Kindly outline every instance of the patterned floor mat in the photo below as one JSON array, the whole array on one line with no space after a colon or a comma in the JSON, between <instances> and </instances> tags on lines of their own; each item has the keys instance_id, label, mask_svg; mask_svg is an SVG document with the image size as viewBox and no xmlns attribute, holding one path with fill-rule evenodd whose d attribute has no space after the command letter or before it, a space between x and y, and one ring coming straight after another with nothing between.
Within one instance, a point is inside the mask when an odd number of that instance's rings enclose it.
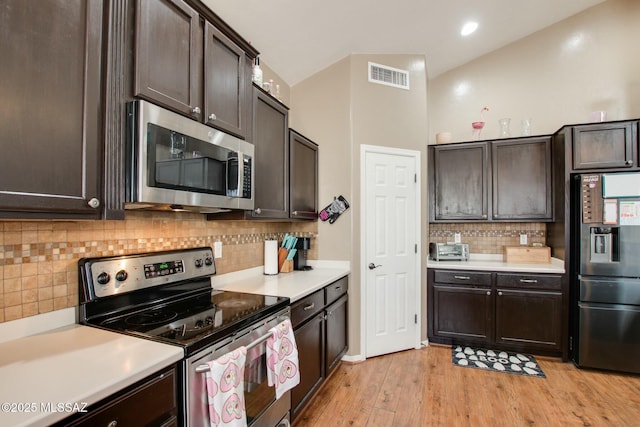
<instances>
[{"instance_id":1,"label":"patterned floor mat","mask_svg":"<svg viewBox=\"0 0 640 427\"><path fill-rule=\"evenodd\" d=\"M542 378L546 378L546 376L533 356L526 354L496 350L458 346L452 346L452 363L457 366L469 367L491 371L502 372Z\"/></svg>"}]
</instances>

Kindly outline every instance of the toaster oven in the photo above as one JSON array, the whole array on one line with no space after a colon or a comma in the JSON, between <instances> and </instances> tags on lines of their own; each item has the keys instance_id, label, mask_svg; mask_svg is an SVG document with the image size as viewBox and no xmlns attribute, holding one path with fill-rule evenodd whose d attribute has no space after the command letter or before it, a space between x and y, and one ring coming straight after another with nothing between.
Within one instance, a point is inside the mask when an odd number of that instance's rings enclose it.
<instances>
[{"instance_id":1,"label":"toaster oven","mask_svg":"<svg viewBox=\"0 0 640 427\"><path fill-rule=\"evenodd\" d=\"M432 259L437 261L456 260L467 261L469 258L469 245L465 243L437 243L431 242L429 245L429 254Z\"/></svg>"}]
</instances>

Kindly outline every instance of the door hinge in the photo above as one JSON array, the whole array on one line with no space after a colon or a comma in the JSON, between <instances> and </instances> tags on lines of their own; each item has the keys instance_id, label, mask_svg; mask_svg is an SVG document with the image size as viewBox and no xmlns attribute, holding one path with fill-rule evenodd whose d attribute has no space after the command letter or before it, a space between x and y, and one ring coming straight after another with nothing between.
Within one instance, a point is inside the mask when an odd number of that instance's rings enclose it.
<instances>
[{"instance_id":1,"label":"door hinge","mask_svg":"<svg viewBox=\"0 0 640 427\"><path fill-rule=\"evenodd\" d=\"M418 317L416 313L414 316L414 321L416 325L418 322Z\"/></svg>"}]
</instances>

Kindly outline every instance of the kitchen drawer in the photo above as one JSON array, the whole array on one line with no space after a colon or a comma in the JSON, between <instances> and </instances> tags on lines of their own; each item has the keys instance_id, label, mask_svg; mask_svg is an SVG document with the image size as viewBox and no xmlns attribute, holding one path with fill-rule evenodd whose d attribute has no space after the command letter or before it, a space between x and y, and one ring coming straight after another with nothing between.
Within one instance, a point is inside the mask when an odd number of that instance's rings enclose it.
<instances>
[{"instance_id":1,"label":"kitchen drawer","mask_svg":"<svg viewBox=\"0 0 640 427\"><path fill-rule=\"evenodd\" d=\"M552 289L557 290L561 289L562 283L562 275L531 274L496 273L496 286L501 287L532 288L539 289Z\"/></svg>"},{"instance_id":2,"label":"kitchen drawer","mask_svg":"<svg viewBox=\"0 0 640 427\"><path fill-rule=\"evenodd\" d=\"M346 276L329 285L324 288L325 296L325 305L329 305L336 300L341 296L347 292L348 288L348 277Z\"/></svg>"},{"instance_id":3,"label":"kitchen drawer","mask_svg":"<svg viewBox=\"0 0 640 427\"><path fill-rule=\"evenodd\" d=\"M485 286L490 287L492 282L491 277L492 273L488 272L474 272L463 270L456 271L446 270L434 270L434 282L439 283L460 284L464 285Z\"/></svg>"},{"instance_id":4,"label":"kitchen drawer","mask_svg":"<svg viewBox=\"0 0 640 427\"><path fill-rule=\"evenodd\" d=\"M88 408L88 413L81 415L77 414L66 419L55 425L55 427L80 427L121 425L126 426L149 426L154 425L169 426L176 425L175 420L177 411L176 390L176 378L175 369L156 374L149 379L144 380L122 395L108 397L94 406Z\"/></svg>"},{"instance_id":5,"label":"kitchen drawer","mask_svg":"<svg viewBox=\"0 0 640 427\"><path fill-rule=\"evenodd\" d=\"M324 308L324 290L321 289L294 303L291 307L291 321L294 328L296 327L306 320L312 317Z\"/></svg>"}]
</instances>

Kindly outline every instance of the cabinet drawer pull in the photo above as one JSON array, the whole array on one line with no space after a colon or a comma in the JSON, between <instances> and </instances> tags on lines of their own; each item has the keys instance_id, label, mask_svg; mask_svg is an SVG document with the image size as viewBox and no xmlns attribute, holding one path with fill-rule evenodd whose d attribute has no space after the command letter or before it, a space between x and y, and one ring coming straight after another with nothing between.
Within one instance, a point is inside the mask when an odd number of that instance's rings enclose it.
<instances>
[{"instance_id":1,"label":"cabinet drawer pull","mask_svg":"<svg viewBox=\"0 0 640 427\"><path fill-rule=\"evenodd\" d=\"M307 311L313 309L315 307L315 303L312 303L308 305L303 308L304 311Z\"/></svg>"},{"instance_id":2,"label":"cabinet drawer pull","mask_svg":"<svg viewBox=\"0 0 640 427\"><path fill-rule=\"evenodd\" d=\"M454 278L460 280L470 280L470 277L468 276L464 276L454 275Z\"/></svg>"},{"instance_id":3,"label":"cabinet drawer pull","mask_svg":"<svg viewBox=\"0 0 640 427\"><path fill-rule=\"evenodd\" d=\"M335 289L335 291L340 291L342 289L341 286L336 286Z\"/></svg>"},{"instance_id":4,"label":"cabinet drawer pull","mask_svg":"<svg viewBox=\"0 0 640 427\"><path fill-rule=\"evenodd\" d=\"M538 283L538 280L534 279L520 279L520 282L523 283Z\"/></svg>"}]
</instances>

